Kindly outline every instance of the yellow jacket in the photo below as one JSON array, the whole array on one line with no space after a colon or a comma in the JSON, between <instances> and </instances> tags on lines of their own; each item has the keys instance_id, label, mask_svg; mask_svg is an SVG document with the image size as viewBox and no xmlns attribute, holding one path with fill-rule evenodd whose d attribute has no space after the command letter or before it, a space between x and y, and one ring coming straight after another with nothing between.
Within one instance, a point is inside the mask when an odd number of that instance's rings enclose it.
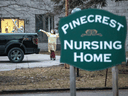
<instances>
[{"instance_id":1,"label":"yellow jacket","mask_svg":"<svg viewBox=\"0 0 128 96\"><path fill-rule=\"evenodd\" d=\"M56 51L56 40L59 36L59 34L58 33L54 34L50 33L51 32L47 32L45 31L40 29L41 32L45 33L48 37L48 50L50 53L50 50Z\"/></svg>"}]
</instances>

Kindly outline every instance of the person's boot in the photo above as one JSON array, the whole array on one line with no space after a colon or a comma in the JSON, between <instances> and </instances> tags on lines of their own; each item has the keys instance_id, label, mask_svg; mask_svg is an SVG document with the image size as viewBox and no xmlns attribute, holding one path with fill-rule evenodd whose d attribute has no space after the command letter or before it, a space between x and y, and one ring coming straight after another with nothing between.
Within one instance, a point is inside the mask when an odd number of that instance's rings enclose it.
<instances>
[{"instance_id":1,"label":"person's boot","mask_svg":"<svg viewBox=\"0 0 128 96\"><path fill-rule=\"evenodd\" d=\"M57 59L53 58L54 61Z\"/></svg>"},{"instance_id":2,"label":"person's boot","mask_svg":"<svg viewBox=\"0 0 128 96\"><path fill-rule=\"evenodd\" d=\"M52 60L52 51L50 54L50 60Z\"/></svg>"},{"instance_id":3,"label":"person's boot","mask_svg":"<svg viewBox=\"0 0 128 96\"><path fill-rule=\"evenodd\" d=\"M50 60L52 60L52 56L50 54Z\"/></svg>"}]
</instances>

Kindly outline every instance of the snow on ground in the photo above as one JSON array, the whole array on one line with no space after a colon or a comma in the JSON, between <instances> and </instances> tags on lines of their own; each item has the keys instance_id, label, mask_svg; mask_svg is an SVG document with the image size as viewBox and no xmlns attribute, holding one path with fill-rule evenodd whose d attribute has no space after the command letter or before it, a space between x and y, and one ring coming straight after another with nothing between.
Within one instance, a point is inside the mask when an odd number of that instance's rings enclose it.
<instances>
[{"instance_id":1,"label":"snow on ground","mask_svg":"<svg viewBox=\"0 0 128 96\"><path fill-rule=\"evenodd\" d=\"M60 56L56 56L56 60L55 61L51 60L50 61L50 56L45 54L33 54L31 55L25 55L23 62L19 63L11 63L8 58L7 56L0 56L0 71L5 71L14 70L18 68L20 69L21 68L29 68L44 67L48 67L56 65L60 65L61 64L60 61ZM126 58L126 62L128 59L128 58Z\"/></svg>"},{"instance_id":2,"label":"snow on ground","mask_svg":"<svg viewBox=\"0 0 128 96\"><path fill-rule=\"evenodd\" d=\"M0 71L5 71L14 70L18 68L28 68L43 67L47 67L57 65L61 64L60 63L60 56L56 56L56 60L54 61L55 60L50 60L50 56L45 54L33 54L31 55L25 55L24 60L23 58L23 62L19 63L11 63L8 58L7 56L0 56L0 64L1 68L0 66Z\"/></svg>"}]
</instances>

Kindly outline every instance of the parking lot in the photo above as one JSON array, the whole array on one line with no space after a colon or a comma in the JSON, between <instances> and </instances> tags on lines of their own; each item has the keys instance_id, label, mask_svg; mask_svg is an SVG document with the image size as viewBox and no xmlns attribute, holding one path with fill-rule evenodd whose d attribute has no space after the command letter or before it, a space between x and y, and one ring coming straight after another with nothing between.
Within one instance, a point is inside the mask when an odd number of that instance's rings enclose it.
<instances>
[{"instance_id":1,"label":"parking lot","mask_svg":"<svg viewBox=\"0 0 128 96\"><path fill-rule=\"evenodd\" d=\"M49 55L43 54L32 54L30 55L25 55L23 61L20 63L11 63L8 58L7 56L0 56L0 64L1 68L0 66L0 71L5 71L14 70L18 68L18 69L23 68L27 68L42 67L47 67L55 65L59 65L60 63L60 56L56 56L56 60L55 61L51 60L50 59Z\"/></svg>"}]
</instances>

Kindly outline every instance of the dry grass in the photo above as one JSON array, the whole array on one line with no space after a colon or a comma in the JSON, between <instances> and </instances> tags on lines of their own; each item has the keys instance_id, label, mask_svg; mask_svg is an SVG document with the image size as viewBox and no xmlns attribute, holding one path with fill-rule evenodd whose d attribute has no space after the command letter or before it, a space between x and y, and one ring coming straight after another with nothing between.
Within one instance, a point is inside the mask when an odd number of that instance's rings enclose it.
<instances>
[{"instance_id":1,"label":"dry grass","mask_svg":"<svg viewBox=\"0 0 128 96\"><path fill-rule=\"evenodd\" d=\"M3 90L17 90L34 89L52 88L69 88L70 86L69 74L69 69L65 69L62 64L61 66L56 66L44 68L40 68L24 69L19 69L11 71L1 72L0 73L0 91ZM105 85L105 78L106 70L100 71L95 71L91 72L82 70L80 70L80 77L76 77L76 87L79 88L85 88L92 87L90 88L99 87L104 87ZM117 67L119 68L119 87L128 87L128 66L121 65ZM112 79L111 68L109 68L108 71L107 87L111 87L112 85Z\"/></svg>"}]
</instances>

